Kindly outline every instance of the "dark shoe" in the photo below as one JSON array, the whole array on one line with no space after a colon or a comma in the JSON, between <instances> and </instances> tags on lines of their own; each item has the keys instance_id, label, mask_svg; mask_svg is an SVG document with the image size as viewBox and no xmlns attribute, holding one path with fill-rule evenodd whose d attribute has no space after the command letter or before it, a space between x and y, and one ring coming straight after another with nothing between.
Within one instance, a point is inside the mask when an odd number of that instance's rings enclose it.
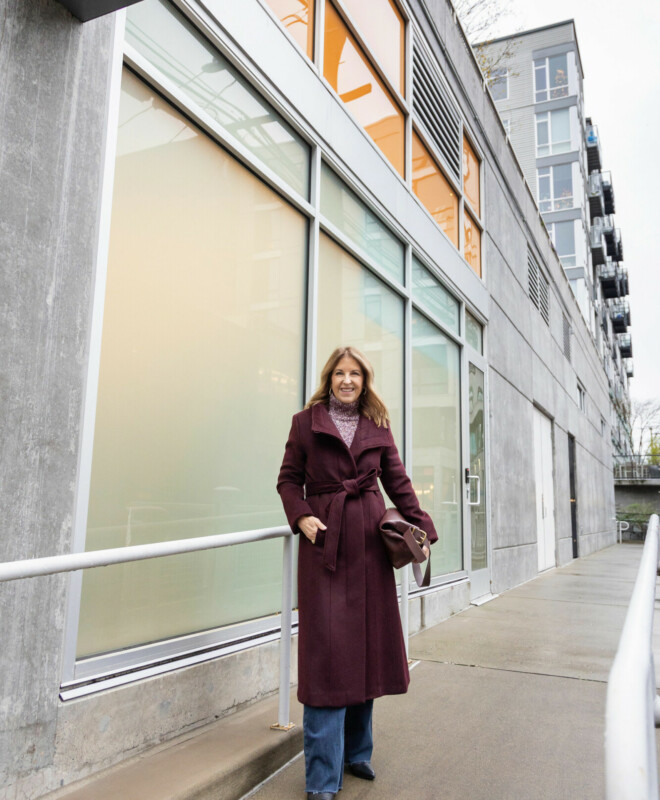
<instances>
[{"instance_id":1,"label":"dark shoe","mask_svg":"<svg viewBox=\"0 0 660 800\"><path fill-rule=\"evenodd\" d=\"M366 761L364 762L356 762L347 765L350 772L357 777L367 780L375 780L375 773L370 762Z\"/></svg>"},{"instance_id":2,"label":"dark shoe","mask_svg":"<svg viewBox=\"0 0 660 800\"><path fill-rule=\"evenodd\" d=\"M336 797L335 793L328 792L314 793L310 792L306 795L308 800L332 800Z\"/></svg>"}]
</instances>

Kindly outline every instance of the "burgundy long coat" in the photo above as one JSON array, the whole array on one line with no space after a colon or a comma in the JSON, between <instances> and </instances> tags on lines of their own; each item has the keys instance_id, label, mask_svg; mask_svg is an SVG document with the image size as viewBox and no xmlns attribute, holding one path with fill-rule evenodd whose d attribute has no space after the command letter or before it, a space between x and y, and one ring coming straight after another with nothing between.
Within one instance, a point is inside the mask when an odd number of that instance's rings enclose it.
<instances>
[{"instance_id":1,"label":"burgundy long coat","mask_svg":"<svg viewBox=\"0 0 660 800\"><path fill-rule=\"evenodd\" d=\"M380 427L362 415L349 450L324 405L319 404L294 415L277 486L292 531L299 533L296 522L303 515L315 515L329 528L318 532L315 545L301 535L298 564L299 639L298 664L298 699L305 705L339 707L356 704L387 694L405 693L410 682L399 614L394 573L377 529L386 505L377 484L377 477L401 514L427 532L430 543L438 540L431 518L421 510L411 483L405 471L389 428Z\"/></svg>"}]
</instances>

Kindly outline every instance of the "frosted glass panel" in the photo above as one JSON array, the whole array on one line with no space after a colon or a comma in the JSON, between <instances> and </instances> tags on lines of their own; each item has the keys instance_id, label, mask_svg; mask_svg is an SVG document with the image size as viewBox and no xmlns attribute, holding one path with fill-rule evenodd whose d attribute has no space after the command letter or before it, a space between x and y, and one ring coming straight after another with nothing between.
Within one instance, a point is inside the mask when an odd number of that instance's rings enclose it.
<instances>
[{"instance_id":1,"label":"frosted glass panel","mask_svg":"<svg viewBox=\"0 0 660 800\"><path fill-rule=\"evenodd\" d=\"M326 235L321 233L319 259L318 344L317 375L332 351L339 345L353 345L364 352L374 366L376 387L390 411L393 433L398 446L402 449L403 373L403 339L404 317L403 300Z\"/></svg>"},{"instance_id":2,"label":"frosted glass panel","mask_svg":"<svg viewBox=\"0 0 660 800\"><path fill-rule=\"evenodd\" d=\"M363 203L356 196L327 165L323 164L321 182L321 211L330 221L377 262L393 278L403 284L404 264L404 248L402 243L372 211Z\"/></svg>"},{"instance_id":3,"label":"frosted glass panel","mask_svg":"<svg viewBox=\"0 0 660 800\"><path fill-rule=\"evenodd\" d=\"M91 550L286 524L275 483L292 414L302 406L304 295L307 231L305 219L127 70L123 78L86 548ZM280 610L281 540L85 572L77 654L98 653L266 615Z\"/></svg>"},{"instance_id":4,"label":"frosted glass panel","mask_svg":"<svg viewBox=\"0 0 660 800\"><path fill-rule=\"evenodd\" d=\"M422 508L430 514L435 524L439 539L432 549L432 574L436 576L454 572L463 568L462 535L462 490L460 456L460 383L459 348L418 312L413 311L412 325L413 363L413 480Z\"/></svg>"},{"instance_id":5,"label":"frosted glass panel","mask_svg":"<svg viewBox=\"0 0 660 800\"><path fill-rule=\"evenodd\" d=\"M412 267L412 293L413 299L433 314L449 329L458 335L459 331L459 303L443 286L417 259L413 258Z\"/></svg>"},{"instance_id":6,"label":"frosted glass panel","mask_svg":"<svg viewBox=\"0 0 660 800\"><path fill-rule=\"evenodd\" d=\"M125 40L134 47L175 84L183 90L194 104L206 112L301 195L308 197L310 148L303 140L216 49L171 5L160 0L145 0L128 8Z\"/></svg>"}]
</instances>

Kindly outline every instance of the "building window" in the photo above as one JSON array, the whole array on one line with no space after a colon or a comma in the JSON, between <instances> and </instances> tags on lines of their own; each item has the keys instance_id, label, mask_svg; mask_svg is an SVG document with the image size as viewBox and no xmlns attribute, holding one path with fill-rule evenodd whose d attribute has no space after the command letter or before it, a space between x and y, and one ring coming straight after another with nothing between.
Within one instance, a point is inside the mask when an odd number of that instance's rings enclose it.
<instances>
[{"instance_id":1,"label":"building window","mask_svg":"<svg viewBox=\"0 0 660 800\"><path fill-rule=\"evenodd\" d=\"M467 343L478 352L483 354L483 327L466 309L465 316L465 338Z\"/></svg>"},{"instance_id":2,"label":"building window","mask_svg":"<svg viewBox=\"0 0 660 800\"><path fill-rule=\"evenodd\" d=\"M186 95L186 102L210 117L297 192L307 198L309 194L310 149L307 143L222 55L172 5L161 0L146 0L132 6L128 11L126 25L126 40Z\"/></svg>"},{"instance_id":3,"label":"building window","mask_svg":"<svg viewBox=\"0 0 660 800\"><path fill-rule=\"evenodd\" d=\"M534 61L535 93L535 102L540 102L568 96L568 76L567 53Z\"/></svg>"},{"instance_id":4,"label":"building window","mask_svg":"<svg viewBox=\"0 0 660 800\"><path fill-rule=\"evenodd\" d=\"M496 68L490 71L490 90L494 101L498 101L508 99L508 68Z\"/></svg>"},{"instance_id":5,"label":"building window","mask_svg":"<svg viewBox=\"0 0 660 800\"><path fill-rule=\"evenodd\" d=\"M431 273L413 256L412 265L412 296L414 301L429 311L443 324L450 330L457 335L459 334L459 303Z\"/></svg>"},{"instance_id":6,"label":"building window","mask_svg":"<svg viewBox=\"0 0 660 800\"><path fill-rule=\"evenodd\" d=\"M571 130L569 109L560 109L560 110L536 114L536 156L541 157L568 152L571 148Z\"/></svg>"},{"instance_id":7,"label":"building window","mask_svg":"<svg viewBox=\"0 0 660 800\"><path fill-rule=\"evenodd\" d=\"M314 25L314 0L265 0L277 17L298 44L311 60L313 59Z\"/></svg>"},{"instance_id":8,"label":"building window","mask_svg":"<svg viewBox=\"0 0 660 800\"><path fill-rule=\"evenodd\" d=\"M551 223L548 226L548 231L558 256L561 262L564 267L572 267L576 266L575 224L573 220Z\"/></svg>"},{"instance_id":9,"label":"building window","mask_svg":"<svg viewBox=\"0 0 660 800\"><path fill-rule=\"evenodd\" d=\"M578 380L577 387L577 403L579 410L586 414L586 392L583 386L582 386Z\"/></svg>"},{"instance_id":10,"label":"building window","mask_svg":"<svg viewBox=\"0 0 660 800\"><path fill-rule=\"evenodd\" d=\"M344 21L330 0L326 0L323 69L324 76L359 123L369 135L400 175L404 176L404 156L405 122L403 113L364 52L348 29Z\"/></svg>"},{"instance_id":11,"label":"building window","mask_svg":"<svg viewBox=\"0 0 660 800\"><path fill-rule=\"evenodd\" d=\"M538 191L539 209L542 213L572 208L574 204L572 173L572 163L548 167L538 168Z\"/></svg>"},{"instance_id":12,"label":"building window","mask_svg":"<svg viewBox=\"0 0 660 800\"><path fill-rule=\"evenodd\" d=\"M468 211L464 209L463 229L464 227L464 258L477 275L481 277L481 232L477 224Z\"/></svg>"},{"instance_id":13,"label":"building window","mask_svg":"<svg viewBox=\"0 0 660 800\"><path fill-rule=\"evenodd\" d=\"M414 310L412 316L412 415L413 483L421 505L435 520L439 535L432 570L434 576L456 572L463 567L461 510L462 496L460 433L461 420L460 405L460 348L420 313Z\"/></svg>"},{"instance_id":14,"label":"building window","mask_svg":"<svg viewBox=\"0 0 660 800\"><path fill-rule=\"evenodd\" d=\"M279 423L271 430L254 424L254 419L288 420L303 400L307 219L128 70L123 73L89 505L86 549L92 550L268 527L285 523L273 480L281 461L285 431ZM280 542L265 541L241 547L220 549L87 571L83 578L77 653L79 658L274 614L280 609Z\"/></svg>"},{"instance_id":15,"label":"building window","mask_svg":"<svg viewBox=\"0 0 660 800\"><path fill-rule=\"evenodd\" d=\"M481 213L480 202L480 162L475 153L473 148L464 135L463 142L463 189L465 198L469 203L472 211L476 217L480 217Z\"/></svg>"},{"instance_id":16,"label":"building window","mask_svg":"<svg viewBox=\"0 0 660 800\"><path fill-rule=\"evenodd\" d=\"M413 131L412 144L412 189L457 249L459 245L458 212L458 198L457 194L430 153L417 134Z\"/></svg>"}]
</instances>

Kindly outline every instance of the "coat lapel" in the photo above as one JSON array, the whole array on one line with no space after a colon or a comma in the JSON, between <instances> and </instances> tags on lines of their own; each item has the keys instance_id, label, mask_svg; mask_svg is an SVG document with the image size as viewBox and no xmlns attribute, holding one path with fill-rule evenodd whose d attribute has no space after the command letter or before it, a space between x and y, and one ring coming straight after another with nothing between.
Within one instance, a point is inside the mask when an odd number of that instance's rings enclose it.
<instances>
[{"instance_id":1,"label":"coat lapel","mask_svg":"<svg viewBox=\"0 0 660 800\"><path fill-rule=\"evenodd\" d=\"M385 447L390 443L390 439L388 429L378 426L371 419L361 416L351 448L351 452L356 460L360 454L369 449L381 447Z\"/></svg>"}]
</instances>

